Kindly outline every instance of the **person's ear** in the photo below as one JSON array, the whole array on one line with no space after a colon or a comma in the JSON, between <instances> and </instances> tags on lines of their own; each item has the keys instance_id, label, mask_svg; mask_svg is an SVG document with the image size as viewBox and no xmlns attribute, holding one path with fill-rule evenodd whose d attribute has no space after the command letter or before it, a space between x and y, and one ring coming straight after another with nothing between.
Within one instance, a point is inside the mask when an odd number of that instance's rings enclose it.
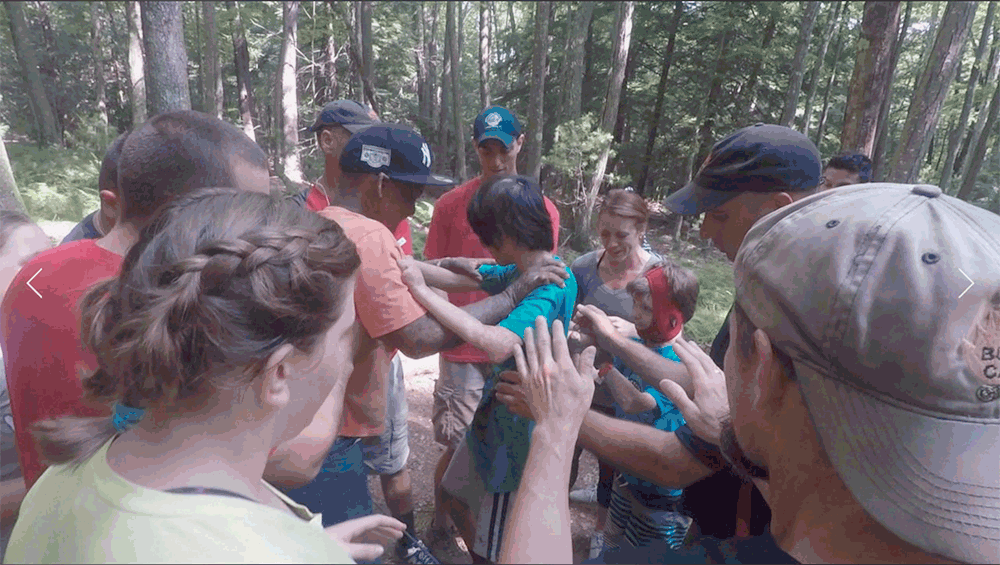
<instances>
[{"instance_id":1,"label":"person's ear","mask_svg":"<svg viewBox=\"0 0 1000 565\"><path fill-rule=\"evenodd\" d=\"M255 391L257 398L257 404L262 408L280 409L286 406L291 400L290 385L290 369L289 358L295 348L290 344L284 344L268 357L262 377L254 380L258 384Z\"/></svg>"},{"instance_id":2,"label":"person's ear","mask_svg":"<svg viewBox=\"0 0 1000 565\"><path fill-rule=\"evenodd\" d=\"M763 414L771 414L776 412L775 407L779 405L788 385L793 382L785 372L784 368L778 359L769 337L762 329L756 329L752 337L753 346L749 361L751 380L747 391L750 395L751 406L756 411Z\"/></svg>"},{"instance_id":3,"label":"person's ear","mask_svg":"<svg viewBox=\"0 0 1000 565\"><path fill-rule=\"evenodd\" d=\"M117 194L109 190L99 190L99 197L101 204L101 214L116 223L121 216L120 202ZM108 226L109 230L112 226Z\"/></svg>"},{"instance_id":4,"label":"person's ear","mask_svg":"<svg viewBox=\"0 0 1000 565\"><path fill-rule=\"evenodd\" d=\"M334 151L335 141L335 135L333 129L328 127L322 129L319 135L318 141L321 151L326 155L332 155Z\"/></svg>"},{"instance_id":5,"label":"person's ear","mask_svg":"<svg viewBox=\"0 0 1000 565\"><path fill-rule=\"evenodd\" d=\"M767 211L762 216L788 205L792 203L794 200L791 195L786 192L780 192L776 193L772 193L766 203Z\"/></svg>"}]
</instances>

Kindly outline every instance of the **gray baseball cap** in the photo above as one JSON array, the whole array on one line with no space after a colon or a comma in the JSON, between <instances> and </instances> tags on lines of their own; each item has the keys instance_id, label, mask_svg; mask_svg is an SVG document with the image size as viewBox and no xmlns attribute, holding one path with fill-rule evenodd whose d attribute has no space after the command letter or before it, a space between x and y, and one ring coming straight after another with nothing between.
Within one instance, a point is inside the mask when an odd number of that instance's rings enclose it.
<instances>
[{"instance_id":1,"label":"gray baseball cap","mask_svg":"<svg viewBox=\"0 0 1000 565\"><path fill-rule=\"evenodd\" d=\"M761 218L747 235L735 261L736 299L755 326L765 331L777 348L791 356L802 392L826 454L856 500L876 519L897 536L928 552L967 563L1000 563L1000 216L944 194L935 186L880 183L845 187L804 198Z\"/></svg>"}]
</instances>

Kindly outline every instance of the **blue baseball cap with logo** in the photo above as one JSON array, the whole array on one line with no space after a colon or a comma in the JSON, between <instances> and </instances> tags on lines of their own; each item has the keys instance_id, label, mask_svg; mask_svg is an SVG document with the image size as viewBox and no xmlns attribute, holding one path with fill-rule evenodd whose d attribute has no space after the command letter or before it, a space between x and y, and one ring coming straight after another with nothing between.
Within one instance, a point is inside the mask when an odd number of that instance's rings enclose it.
<instances>
[{"instance_id":1,"label":"blue baseball cap with logo","mask_svg":"<svg viewBox=\"0 0 1000 565\"><path fill-rule=\"evenodd\" d=\"M378 123L370 126L352 136L345 147L340 158L340 167L343 172L351 173L384 174L391 179L420 185L445 187L457 184L453 179L430 173L433 157L429 146L421 135L409 127L399 124L388 124Z\"/></svg>"},{"instance_id":2,"label":"blue baseball cap with logo","mask_svg":"<svg viewBox=\"0 0 1000 565\"><path fill-rule=\"evenodd\" d=\"M673 212L685 215L696 215L709 211L746 192L765 193L810 191L820 184L822 171L820 154L815 144L800 132L779 125L757 124L738 130L716 143L692 181L664 201L664 205Z\"/></svg>"},{"instance_id":3,"label":"blue baseball cap with logo","mask_svg":"<svg viewBox=\"0 0 1000 565\"><path fill-rule=\"evenodd\" d=\"M503 143L508 149L521 134L523 128L516 116L506 108L499 106L491 106L482 111L474 121L473 137L477 145L481 144L488 139L496 139Z\"/></svg>"},{"instance_id":4,"label":"blue baseball cap with logo","mask_svg":"<svg viewBox=\"0 0 1000 565\"><path fill-rule=\"evenodd\" d=\"M366 128L380 120L373 110L366 106L351 100L336 100L325 105L318 116L315 123L309 128L309 132L316 132L327 126L340 125L353 134Z\"/></svg>"}]
</instances>

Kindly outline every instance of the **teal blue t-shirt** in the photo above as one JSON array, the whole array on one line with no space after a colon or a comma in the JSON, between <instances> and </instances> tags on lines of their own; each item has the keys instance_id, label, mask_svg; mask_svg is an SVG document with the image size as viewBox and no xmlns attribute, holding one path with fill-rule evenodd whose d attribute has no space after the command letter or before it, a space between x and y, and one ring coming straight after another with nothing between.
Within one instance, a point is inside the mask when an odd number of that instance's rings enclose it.
<instances>
[{"instance_id":1,"label":"teal blue t-shirt","mask_svg":"<svg viewBox=\"0 0 1000 565\"><path fill-rule=\"evenodd\" d=\"M526 461L534 422L529 419L516 416L495 398L494 390L501 372L516 369L514 358L510 357L503 363L494 365L486 379L481 400L467 434L467 440L477 472L484 482L488 492L511 492L518 487ZM544 315L550 328L556 319L561 320L566 332L573 314L577 292L577 284L572 272L567 268L569 275L564 288L551 284L536 288L513 309L508 316L496 325L508 329L523 339L525 328L533 327L537 316ZM483 279L481 288L492 295L502 292L520 275L515 265L484 265L479 269Z\"/></svg>"},{"instance_id":2,"label":"teal blue t-shirt","mask_svg":"<svg viewBox=\"0 0 1000 565\"><path fill-rule=\"evenodd\" d=\"M636 414L626 414L616 402L615 405L615 417L622 419L642 423L663 431L672 432L676 430L685 423L684 417L676 406L655 387L650 386L626 364L616 356L613 360L613 366L638 389L651 395L656 402L656 407L650 410ZM632 491L639 494L646 499L659 497L675 499L683 493L682 489L669 489L655 484L630 474L622 472L622 477L628 484L634 487ZM665 358L678 363L682 362L673 350L672 345L665 345L653 351ZM634 340L644 344L640 339L633 338Z\"/></svg>"}]
</instances>

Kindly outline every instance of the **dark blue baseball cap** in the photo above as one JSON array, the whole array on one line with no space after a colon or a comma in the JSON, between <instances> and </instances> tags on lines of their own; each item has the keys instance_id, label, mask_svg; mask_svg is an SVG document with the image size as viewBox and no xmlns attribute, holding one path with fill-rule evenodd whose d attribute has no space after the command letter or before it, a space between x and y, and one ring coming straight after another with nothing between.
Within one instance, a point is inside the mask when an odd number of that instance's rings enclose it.
<instances>
[{"instance_id":1,"label":"dark blue baseball cap","mask_svg":"<svg viewBox=\"0 0 1000 565\"><path fill-rule=\"evenodd\" d=\"M502 142L508 149L521 134L522 127L516 116L506 108L499 106L490 106L481 112L474 121L473 136L477 146L488 139L496 139Z\"/></svg>"},{"instance_id":2,"label":"dark blue baseball cap","mask_svg":"<svg viewBox=\"0 0 1000 565\"><path fill-rule=\"evenodd\" d=\"M745 192L765 193L809 191L820 184L822 171L820 154L815 144L800 132L778 125L758 124L738 130L715 144L693 180L664 201L664 205L673 212L685 215L696 215L709 211Z\"/></svg>"},{"instance_id":3,"label":"dark blue baseball cap","mask_svg":"<svg viewBox=\"0 0 1000 565\"><path fill-rule=\"evenodd\" d=\"M376 174L383 173L391 179L420 185L445 187L457 184L453 179L437 175L431 174L432 154L430 148L422 136L410 128L400 124L386 124L378 123L370 126L352 136L345 147L340 158L340 167L343 172Z\"/></svg>"},{"instance_id":4,"label":"dark blue baseball cap","mask_svg":"<svg viewBox=\"0 0 1000 565\"><path fill-rule=\"evenodd\" d=\"M317 132L324 126L340 125L353 134L364 129L374 123L379 122L378 116L368 107L352 100L337 100L327 104L321 111L314 124L309 128L309 132Z\"/></svg>"}]
</instances>

